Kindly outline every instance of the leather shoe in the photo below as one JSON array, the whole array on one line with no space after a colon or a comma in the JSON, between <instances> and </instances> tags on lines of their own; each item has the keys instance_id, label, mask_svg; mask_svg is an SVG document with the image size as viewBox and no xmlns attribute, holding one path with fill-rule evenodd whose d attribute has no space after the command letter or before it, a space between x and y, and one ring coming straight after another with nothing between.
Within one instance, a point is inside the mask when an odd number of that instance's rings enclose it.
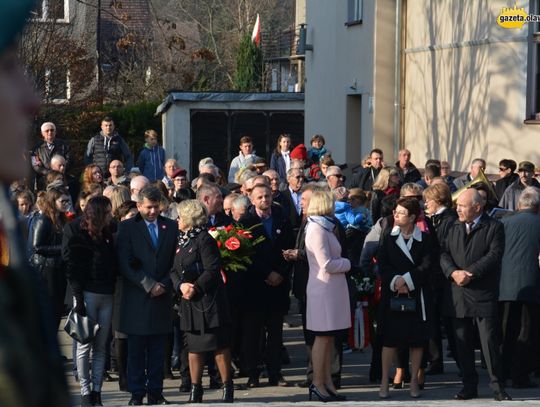
<instances>
[{"instance_id":1,"label":"leather shoe","mask_svg":"<svg viewBox=\"0 0 540 407\"><path fill-rule=\"evenodd\" d=\"M160 396L154 397L148 396L148 405L168 405L171 403L165 399L162 395L158 395Z\"/></svg>"},{"instance_id":2,"label":"leather shoe","mask_svg":"<svg viewBox=\"0 0 540 407\"><path fill-rule=\"evenodd\" d=\"M467 400L479 397L476 389L468 389L464 388L456 394L454 395L454 399L459 400Z\"/></svg>"},{"instance_id":3,"label":"leather shoe","mask_svg":"<svg viewBox=\"0 0 540 407\"><path fill-rule=\"evenodd\" d=\"M184 393L189 393L191 390L191 381L189 380L182 380L181 384L179 388L179 392Z\"/></svg>"},{"instance_id":4,"label":"leather shoe","mask_svg":"<svg viewBox=\"0 0 540 407\"><path fill-rule=\"evenodd\" d=\"M502 390L494 392L494 400L498 401L511 400L512 400L511 396L503 389Z\"/></svg>"},{"instance_id":5,"label":"leather shoe","mask_svg":"<svg viewBox=\"0 0 540 407\"><path fill-rule=\"evenodd\" d=\"M281 374L279 374L275 376L269 378L268 383L271 386L287 387L290 385L289 384Z\"/></svg>"},{"instance_id":6,"label":"leather shoe","mask_svg":"<svg viewBox=\"0 0 540 407\"><path fill-rule=\"evenodd\" d=\"M136 397L132 397L129 401L128 405L131 406L139 406L143 405L143 403L142 398Z\"/></svg>"},{"instance_id":7,"label":"leather shoe","mask_svg":"<svg viewBox=\"0 0 540 407\"><path fill-rule=\"evenodd\" d=\"M257 376L250 376L247 382L247 387L250 388L256 388L260 386L259 379L259 377Z\"/></svg>"}]
</instances>

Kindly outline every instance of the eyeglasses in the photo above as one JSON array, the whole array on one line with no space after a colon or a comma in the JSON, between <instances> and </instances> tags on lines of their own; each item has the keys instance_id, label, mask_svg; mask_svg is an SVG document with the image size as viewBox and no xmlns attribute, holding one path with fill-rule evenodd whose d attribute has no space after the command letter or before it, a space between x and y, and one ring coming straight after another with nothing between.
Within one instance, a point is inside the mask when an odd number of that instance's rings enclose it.
<instances>
[{"instance_id":1,"label":"eyeglasses","mask_svg":"<svg viewBox=\"0 0 540 407\"><path fill-rule=\"evenodd\" d=\"M499 171L506 171L507 169L508 168L499 167Z\"/></svg>"},{"instance_id":2,"label":"eyeglasses","mask_svg":"<svg viewBox=\"0 0 540 407\"><path fill-rule=\"evenodd\" d=\"M394 215L405 216L409 216L408 212L402 211L393 210L393 215L396 216Z\"/></svg>"}]
</instances>

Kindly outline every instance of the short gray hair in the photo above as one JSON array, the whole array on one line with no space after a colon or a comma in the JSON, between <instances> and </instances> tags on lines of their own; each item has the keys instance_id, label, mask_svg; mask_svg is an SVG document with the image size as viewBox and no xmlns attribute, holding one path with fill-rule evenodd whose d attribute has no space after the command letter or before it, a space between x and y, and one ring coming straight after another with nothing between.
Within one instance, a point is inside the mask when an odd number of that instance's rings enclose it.
<instances>
[{"instance_id":1,"label":"short gray hair","mask_svg":"<svg viewBox=\"0 0 540 407\"><path fill-rule=\"evenodd\" d=\"M405 184L401 187L400 193L400 197L404 197L407 192L411 192L418 196L422 196L423 188L419 185L415 183L410 182Z\"/></svg>"},{"instance_id":2,"label":"short gray hair","mask_svg":"<svg viewBox=\"0 0 540 407\"><path fill-rule=\"evenodd\" d=\"M54 123L52 122L44 122L41 126L41 131L43 132L45 130L45 126L52 126L52 127L56 132L56 127Z\"/></svg>"},{"instance_id":3,"label":"short gray hair","mask_svg":"<svg viewBox=\"0 0 540 407\"><path fill-rule=\"evenodd\" d=\"M204 197L209 196L215 193L220 193L221 195L221 192L217 184L203 183L197 190L196 195L196 199L200 201L204 201Z\"/></svg>"},{"instance_id":4,"label":"short gray hair","mask_svg":"<svg viewBox=\"0 0 540 407\"><path fill-rule=\"evenodd\" d=\"M524 189L519 198L518 205L519 209L530 208L538 209L540 206L540 191L537 187L529 186Z\"/></svg>"},{"instance_id":5,"label":"short gray hair","mask_svg":"<svg viewBox=\"0 0 540 407\"><path fill-rule=\"evenodd\" d=\"M286 177L287 179L293 176L294 176L295 173L298 172L302 174L302 169L298 168L290 168L286 173Z\"/></svg>"},{"instance_id":6,"label":"short gray hair","mask_svg":"<svg viewBox=\"0 0 540 407\"><path fill-rule=\"evenodd\" d=\"M210 170L212 174L216 177L220 176L219 175L219 169L215 164L211 163L207 163L202 165L201 165L199 169L199 172L202 173L202 170L206 169Z\"/></svg>"},{"instance_id":7,"label":"short gray hair","mask_svg":"<svg viewBox=\"0 0 540 407\"><path fill-rule=\"evenodd\" d=\"M189 200L185 200L179 203L176 208L178 215L182 220L185 226L192 228L193 227L201 227L207 225L208 219L206 209L202 203L197 200L191 199Z\"/></svg>"},{"instance_id":8,"label":"short gray hair","mask_svg":"<svg viewBox=\"0 0 540 407\"><path fill-rule=\"evenodd\" d=\"M53 161L56 162L63 161L65 165L66 161L65 157L59 154L55 154L51 159L51 164Z\"/></svg>"},{"instance_id":9,"label":"short gray hair","mask_svg":"<svg viewBox=\"0 0 540 407\"><path fill-rule=\"evenodd\" d=\"M231 204L236 210L243 208L246 209L251 205L251 203L248 197L244 195L240 195L234 199Z\"/></svg>"}]
</instances>

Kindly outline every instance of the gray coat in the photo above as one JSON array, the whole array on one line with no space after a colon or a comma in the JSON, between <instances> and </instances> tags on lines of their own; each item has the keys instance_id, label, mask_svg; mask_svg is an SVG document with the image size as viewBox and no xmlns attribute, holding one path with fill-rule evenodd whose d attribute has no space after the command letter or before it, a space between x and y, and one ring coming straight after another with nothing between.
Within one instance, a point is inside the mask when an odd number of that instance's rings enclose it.
<instances>
[{"instance_id":1,"label":"gray coat","mask_svg":"<svg viewBox=\"0 0 540 407\"><path fill-rule=\"evenodd\" d=\"M503 257L500 281L499 301L516 301L540 303L540 269L539 265L540 243L540 215L534 211L527 209L506 217L502 219L505 232L505 249Z\"/></svg>"},{"instance_id":2,"label":"gray coat","mask_svg":"<svg viewBox=\"0 0 540 407\"><path fill-rule=\"evenodd\" d=\"M168 333L172 331L172 299L171 295L172 289L169 273L173 263L178 229L175 222L164 217L158 216L158 239L157 250L153 247L148 229L142 217L138 215L133 218L120 223L118 230L118 252L119 270L123 277L122 282L122 296L120 308L119 330L124 333L135 335L159 335ZM164 284L168 292L158 297L152 298L150 294L151 289L158 282Z\"/></svg>"}]
</instances>

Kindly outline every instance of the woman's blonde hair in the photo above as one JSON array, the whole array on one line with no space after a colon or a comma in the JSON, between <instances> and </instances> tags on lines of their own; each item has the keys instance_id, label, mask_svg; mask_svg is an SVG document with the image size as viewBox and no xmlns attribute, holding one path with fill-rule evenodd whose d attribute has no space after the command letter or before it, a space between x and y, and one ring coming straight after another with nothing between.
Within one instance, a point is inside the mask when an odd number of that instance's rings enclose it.
<instances>
[{"instance_id":1,"label":"woman's blonde hair","mask_svg":"<svg viewBox=\"0 0 540 407\"><path fill-rule=\"evenodd\" d=\"M185 200L179 203L176 209L179 217L181 218L185 226L190 228L197 227L205 226L208 222L208 218L207 214L206 209L198 200L190 199L189 200Z\"/></svg>"},{"instance_id":2,"label":"woman's blonde hair","mask_svg":"<svg viewBox=\"0 0 540 407\"><path fill-rule=\"evenodd\" d=\"M389 180L391 175L393 174L397 174L397 169L394 167L388 166L390 167L386 167L382 168L377 177L374 183L372 188L375 190L381 190L383 191L387 189L389 185Z\"/></svg>"},{"instance_id":3,"label":"woman's blonde hair","mask_svg":"<svg viewBox=\"0 0 540 407\"><path fill-rule=\"evenodd\" d=\"M326 191L316 190L312 193L309 205L307 209L307 216L330 216L334 215L335 210L334 205L334 197L331 191Z\"/></svg>"}]
</instances>

